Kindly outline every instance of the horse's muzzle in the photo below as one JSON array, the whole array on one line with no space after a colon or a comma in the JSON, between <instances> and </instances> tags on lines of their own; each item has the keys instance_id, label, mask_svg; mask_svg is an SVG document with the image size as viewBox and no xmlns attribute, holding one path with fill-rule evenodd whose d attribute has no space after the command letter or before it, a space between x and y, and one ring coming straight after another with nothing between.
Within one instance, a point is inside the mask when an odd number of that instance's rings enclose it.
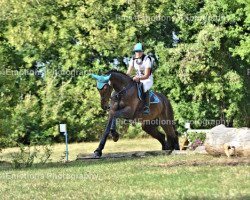
<instances>
[{"instance_id":1,"label":"horse's muzzle","mask_svg":"<svg viewBox=\"0 0 250 200\"><path fill-rule=\"evenodd\" d=\"M106 106L103 106L103 110L107 111L108 110L110 109L110 105Z\"/></svg>"}]
</instances>

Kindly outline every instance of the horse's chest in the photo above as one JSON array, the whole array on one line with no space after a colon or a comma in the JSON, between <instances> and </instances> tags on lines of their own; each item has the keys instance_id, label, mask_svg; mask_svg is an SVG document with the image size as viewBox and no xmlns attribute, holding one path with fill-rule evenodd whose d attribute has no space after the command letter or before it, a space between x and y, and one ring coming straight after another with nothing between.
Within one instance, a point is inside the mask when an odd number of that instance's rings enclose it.
<instances>
[{"instance_id":1,"label":"horse's chest","mask_svg":"<svg viewBox=\"0 0 250 200\"><path fill-rule=\"evenodd\" d=\"M125 107L125 105L123 101L121 100L115 100L117 101L113 101L113 109L115 110L119 110Z\"/></svg>"}]
</instances>

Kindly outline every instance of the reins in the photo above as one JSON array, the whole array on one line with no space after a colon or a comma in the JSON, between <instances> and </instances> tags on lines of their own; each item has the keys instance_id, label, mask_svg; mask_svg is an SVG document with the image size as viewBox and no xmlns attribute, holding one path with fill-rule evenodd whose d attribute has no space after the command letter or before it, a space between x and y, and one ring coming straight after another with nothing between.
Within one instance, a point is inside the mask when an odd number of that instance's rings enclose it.
<instances>
[{"instance_id":1,"label":"reins","mask_svg":"<svg viewBox=\"0 0 250 200\"><path fill-rule=\"evenodd\" d=\"M113 99L114 100L118 100L119 101L123 94L126 94L127 90L128 90L134 85L134 81L133 81L121 90L118 92L117 92L110 97L111 101Z\"/></svg>"}]
</instances>

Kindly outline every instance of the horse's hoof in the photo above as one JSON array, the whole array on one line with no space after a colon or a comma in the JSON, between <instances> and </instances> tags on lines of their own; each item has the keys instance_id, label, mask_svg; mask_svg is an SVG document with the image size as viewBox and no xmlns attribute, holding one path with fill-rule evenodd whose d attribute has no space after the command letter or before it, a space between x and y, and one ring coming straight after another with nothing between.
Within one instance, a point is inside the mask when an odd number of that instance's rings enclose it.
<instances>
[{"instance_id":1,"label":"horse's hoof","mask_svg":"<svg viewBox=\"0 0 250 200\"><path fill-rule=\"evenodd\" d=\"M119 135L116 137L112 137L113 141L116 142L119 140Z\"/></svg>"},{"instance_id":2,"label":"horse's hoof","mask_svg":"<svg viewBox=\"0 0 250 200\"><path fill-rule=\"evenodd\" d=\"M112 131L111 134L113 141L116 142L119 140L119 135L116 131Z\"/></svg>"},{"instance_id":3,"label":"horse's hoof","mask_svg":"<svg viewBox=\"0 0 250 200\"><path fill-rule=\"evenodd\" d=\"M171 146L173 145L171 145L167 142L166 141L162 147L162 150L170 150L171 151L175 149Z\"/></svg>"},{"instance_id":4,"label":"horse's hoof","mask_svg":"<svg viewBox=\"0 0 250 200\"><path fill-rule=\"evenodd\" d=\"M101 158L102 154L102 152L97 150L95 151L94 152L94 158L98 158L96 159Z\"/></svg>"},{"instance_id":5,"label":"horse's hoof","mask_svg":"<svg viewBox=\"0 0 250 200\"><path fill-rule=\"evenodd\" d=\"M179 145L175 145L175 149L174 147L175 150L180 150L180 149Z\"/></svg>"}]
</instances>

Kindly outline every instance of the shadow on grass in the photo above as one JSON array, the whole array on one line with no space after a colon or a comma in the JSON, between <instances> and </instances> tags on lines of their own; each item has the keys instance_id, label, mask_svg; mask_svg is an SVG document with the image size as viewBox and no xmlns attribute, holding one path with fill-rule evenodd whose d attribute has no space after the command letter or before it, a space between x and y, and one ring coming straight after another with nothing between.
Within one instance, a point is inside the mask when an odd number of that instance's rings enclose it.
<instances>
[{"instance_id":1,"label":"shadow on grass","mask_svg":"<svg viewBox=\"0 0 250 200\"><path fill-rule=\"evenodd\" d=\"M0 161L0 171L17 170L30 170L39 169L58 168L77 167L82 166L101 165L103 165L113 163L118 163L126 161L130 161L138 159L146 159L144 158L136 157L130 158L113 158L97 159L81 160L77 160L66 162L49 162L44 164L40 163L35 163L30 167L26 167L24 166L20 168L14 168L13 164L10 162Z\"/></svg>"},{"instance_id":2,"label":"shadow on grass","mask_svg":"<svg viewBox=\"0 0 250 200\"><path fill-rule=\"evenodd\" d=\"M68 162L49 162L44 164L40 163L35 163L30 167L26 167L24 166L20 168L15 169L12 163L4 161L0 161L0 171L17 170L32 170L39 169L58 168L77 167L81 166L85 166L104 165L112 163L117 163L142 159L151 159L154 157L159 157L157 156L148 156L146 157L132 157L110 158L92 159L80 160L76 160ZM239 157L233 158L229 158L223 157L219 158L211 156L211 160L202 160L204 159L196 160L187 160L183 158L179 160L171 160L171 161L152 165L148 164L149 166L160 167L168 167L195 166L225 166L250 165L250 158L244 158Z\"/></svg>"},{"instance_id":3,"label":"shadow on grass","mask_svg":"<svg viewBox=\"0 0 250 200\"><path fill-rule=\"evenodd\" d=\"M218 198L212 197L201 196L197 197L198 196L192 196L184 197L181 199L186 200L227 200L231 199L236 200L248 200L250 199L250 195L242 195L242 196L230 198L229 196L229 198L225 198L219 197Z\"/></svg>"},{"instance_id":4,"label":"shadow on grass","mask_svg":"<svg viewBox=\"0 0 250 200\"><path fill-rule=\"evenodd\" d=\"M160 167L169 167L188 166L229 166L246 165L250 165L250 158L245 157L239 158L240 157L232 158L228 158L225 157L217 159L212 158L211 160L186 160L177 161L166 163L161 163L157 165L153 165L155 166Z\"/></svg>"}]
</instances>

